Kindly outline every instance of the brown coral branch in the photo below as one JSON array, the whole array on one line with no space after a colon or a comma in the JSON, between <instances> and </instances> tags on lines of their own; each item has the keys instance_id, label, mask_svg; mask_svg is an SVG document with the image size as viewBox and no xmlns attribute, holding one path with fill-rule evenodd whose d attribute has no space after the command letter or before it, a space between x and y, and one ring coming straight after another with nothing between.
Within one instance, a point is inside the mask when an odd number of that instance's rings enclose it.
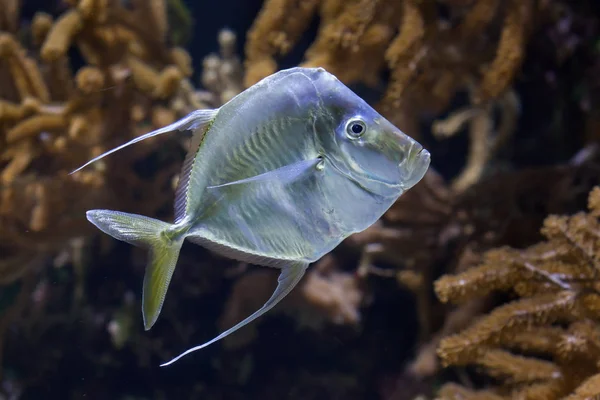
<instances>
[{"instance_id":1,"label":"brown coral branch","mask_svg":"<svg viewBox=\"0 0 600 400\"><path fill-rule=\"evenodd\" d=\"M37 65L30 58L26 57L24 49L8 34L0 34L0 58L7 63L15 85L20 95L21 100L31 97L37 98L43 102L48 102L49 98L48 90L39 70Z\"/></svg>"},{"instance_id":2,"label":"brown coral branch","mask_svg":"<svg viewBox=\"0 0 600 400\"><path fill-rule=\"evenodd\" d=\"M581 400L596 399L600 394L600 372L590 377L586 380L576 389L574 393L566 397L564 400Z\"/></svg>"},{"instance_id":3,"label":"brown coral branch","mask_svg":"<svg viewBox=\"0 0 600 400\"><path fill-rule=\"evenodd\" d=\"M509 381L513 383L543 381L558 379L562 377L561 370L554 363L515 355L505 351L496 349L482 350L475 363L485 368L487 373L494 378L501 378Z\"/></svg>"},{"instance_id":4,"label":"brown coral branch","mask_svg":"<svg viewBox=\"0 0 600 400\"><path fill-rule=\"evenodd\" d=\"M482 296L496 290L507 290L520 280L523 276L516 274L511 262L511 255L507 250L499 249L486 253L483 263L475 268L469 269L459 275L447 275L443 276L434 283L435 291L439 299L445 303L450 301L458 304L476 297Z\"/></svg>"},{"instance_id":5,"label":"brown coral branch","mask_svg":"<svg viewBox=\"0 0 600 400\"><path fill-rule=\"evenodd\" d=\"M507 89L522 61L524 56L526 36L528 31L527 22L532 11L533 1L519 1L515 0L508 2L504 24L496 56L484 74L481 84L474 99L475 103L480 103L499 96L503 91Z\"/></svg>"},{"instance_id":6,"label":"brown coral branch","mask_svg":"<svg viewBox=\"0 0 600 400\"><path fill-rule=\"evenodd\" d=\"M246 75L244 83L248 87L277 70L277 64L274 57L288 52L307 26L318 5L318 1L312 0L305 1L291 0L269 0L266 1L248 33L248 38L245 49L246 57L245 63Z\"/></svg>"},{"instance_id":7,"label":"brown coral branch","mask_svg":"<svg viewBox=\"0 0 600 400\"><path fill-rule=\"evenodd\" d=\"M436 400L502 400L505 398L500 395L487 390L483 391L475 391L453 383L447 383L440 389L437 395Z\"/></svg>"},{"instance_id":8,"label":"brown coral branch","mask_svg":"<svg viewBox=\"0 0 600 400\"><path fill-rule=\"evenodd\" d=\"M47 36L40 53L43 60L48 61L48 62L55 61L64 56L73 42L75 36L84 28L83 19L79 10L73 9L68 11L60 17L52 27Z\"/></svg>"},{"instance_id":9,"label":"brown coral branch","mask_svg":"<svg viewBox=\"0 0 600 400\"><path fill-rule=\"evenodd\" d=\"M438 353L445 365L464 365L470 363L478 357L480 346L498 341L501 335L506 334L532 324L542 325L556 321L570 318L576 305L576 296L573 292L563 291L563 292L540 295L533 298L523 299L501 306L459 334L443 339L440 343Z\"/></svg>"},{"instance_id":10,"label":"brown coral branch","mask_svg":"<svg viewBox=\"0 0 600 400\"><path fill-rule=\"evenodd\" d=\"M396 68L400 62L405 61L412 48L419 45L424 37L425 33L425 22L416 2L412 1L403 1L402 20L399 32L387 49L385 54L386 60L391 69Z\"/></svg>"},{"instance_id":11,"label":"brown coral branch","mask_svg":"<svg viewBox=\"0 0 600 400\"><path fill-rule=\"evenodd\" d=\"M51 132L64 130L67 125L67 120L62 114L51 114L47 115L41 114L32 117L21 122L6 133L6 142L11 143L19 141L47 131Z\"/></svg>"},{"instance_id":12,"label":"brown coral branch","mask_svg":"<svg viewBox=\"0 0 600 400\"><path fill-rule=\"evenodd\" d=\"M600 189L596 188L589 193L589 213L578 213L571 216L548 216L541 231L547 240L522 250L503 248L492 250L485 255L483 264L456 275L443 277L436 282L436 292L443 301L470 301L493 290L513 291L522 298L498 307L459 333L440 340L438 351L444 365L462 365L475 364L485 366L488 376L510 378L505 383L513 395L522 398L557 398L568 394L585 380L598 372L600 352L600 294L598 290L597 260L600 247L600 231L597 217L600 194ZM541 381L532 386L520 387L518 382ZM522 355L508 353L505 349L530 355L524 359ZM521 363L533 365L524 369L518 368ZM561 326L570 323L567 330ZM495 354L491 360L486 354ZM546 358L540 360L531 356Z\"/></svg>"}]
</instances>

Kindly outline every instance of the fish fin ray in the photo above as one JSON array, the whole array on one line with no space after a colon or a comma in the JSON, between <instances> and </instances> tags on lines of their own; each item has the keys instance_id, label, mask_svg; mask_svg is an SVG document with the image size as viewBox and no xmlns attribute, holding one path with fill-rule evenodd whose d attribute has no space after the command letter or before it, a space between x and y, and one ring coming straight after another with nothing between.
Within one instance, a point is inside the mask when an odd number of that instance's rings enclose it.
<instances>
[{"instance_id":1,"label":"fish fin ray","mask_svg":"<svg viewBox=\"0 0 600 400\"><path fill-rule=\"evenodd\" d=\"M234 185L253 183L260 183L273 180L278 180L286 184L301 178L305 174L318 165L323 160L319 157L311 159L304 160L278 168L255 176L239 180L218 185L208 186L207 189L214 189Z\"/></svg>"},{"instance_id":2,"label":"fish fin ray","mask_svg":"<svg viewBox=\"0 0 600 400\"><path fill-rule=\"evenodd\" d=\"M73 171L69 174L73 174L81 170L91 164L107 156L133 144L134 144L152 137L177 130L182 131L195 129L203 123L207 115L213 116L216 110L196 110L179 120L162 128L152 131L137 137L126 143L116 147L94 158Z\"/></svg>"},{"instance_id":3,"label":"fish fin ray","mask_svg":"<svg viewBox=\"0 0 600 400\"><path fill-rule=\"evenodd\" d=\"M177 263L183 240L170 242L162 241L158 242L150 249L150 260L146 268L143 282L142 299L142 311L144 326L145 330L149 330L156 322L161 312L171 279Z\"/></svg>"},{"instance_id":4,"label":"fish fin ray","mask_svg":"<svg viewBox=\"0 0 600 400\"><path fill-rule=\"evenodd\" d=\"M149 248L149 262L146 268L143 284L142 301L142 312L145 330L149 330L157 320L163 305L172 275L176 265L181 247L184 239L170 241L162 237L161 233L173 225L154 219L139 215L107 210L91 210L87 212L87 219L105 233L115 238L137 246Z\"/></svg>"},{"instance_id":5,"label":"fish fin ray","mask_svg":"<svg viewBox=\"0 0 600 400\"><path fill-rule=\"evenodd\" d=\"M296 286L303 276L309 263L301 262L293 262L282 269L278 279L278 285L271 297L261 308L231 328L225 331L213 339L201 345L197 346L191 348L169 361L161 365L161 367L170 365L186 355L201 349L227 336L256 319L271 309L278 303Z\"/></svg>"},{"instance_id":6,"label":"fish fin ray","mask_svg":"<svg viewBox=\"0 0 600 400\"><path fill-rule=\"evenodd\" d=\"M211 110L198 110L206 113L199 115L195 125L190 129L195 130L189 145L189 149L184 160L179 177L179 181L175 193L174 209L175 223L180 222L185 216L187 204L187 191L193 165L201 143L210 128L210 124L214 119L219 109L213 109Z\"/></svg>"}]
</instances>

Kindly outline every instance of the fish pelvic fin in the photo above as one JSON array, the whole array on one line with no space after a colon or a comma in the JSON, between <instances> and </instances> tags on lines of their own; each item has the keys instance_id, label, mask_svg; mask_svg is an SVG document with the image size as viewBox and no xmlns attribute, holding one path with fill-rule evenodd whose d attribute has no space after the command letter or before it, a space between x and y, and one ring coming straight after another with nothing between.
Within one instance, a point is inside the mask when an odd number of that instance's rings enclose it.
<instances>
[{"instance_id":1,"label":"fish pelvic fin","mask_svg":"<svg viewBox=\"0 0 600 400\"><path fill-rule=\"evenodd\" d=\"M145 330L149 330L157 320L163 305L171 278L175 268L184 238L171 239L164 233L174 225L151 218L139 215L107 210L89 210L86 215L88 220L105 233L117 239L141 247L149 248L149 262L146 269L143 283L142 304L142 312Z\"/></svg>"},{"instance_id":2,"label":"fish pelvic fin","mask_svg":"<svg viewBox=\"0 0 600 400\"><path fill-rule=\"evenodd\" d=\"M206 343L191 348L169 361L161 365L161 367L167 366L177 361L181 358L191 353L206 347L220 340L253 321L271 309L278 303L296 286L303 276L309 264L304 262L289 262L291 263L282 268L278 281L277 287L269 300L258 310L245 319Z\"/></svg>"},{"instance_id":3,"label":"fish pelvic fin","mask_svg":"<svg viewBox=\"0 0 600 400\"><path fill-rule=\"evenodd\" d=\"M158 129L137 137L126 143L112 149L94 158L70 173L69 175L73 174L81 170L87 166L109 155L133 144L158 135L175 131L195 130L204 126L214 119L219 109L202 109L193 111L186 116L175 122L162 128Z\"/></svg>"}]
</instances>

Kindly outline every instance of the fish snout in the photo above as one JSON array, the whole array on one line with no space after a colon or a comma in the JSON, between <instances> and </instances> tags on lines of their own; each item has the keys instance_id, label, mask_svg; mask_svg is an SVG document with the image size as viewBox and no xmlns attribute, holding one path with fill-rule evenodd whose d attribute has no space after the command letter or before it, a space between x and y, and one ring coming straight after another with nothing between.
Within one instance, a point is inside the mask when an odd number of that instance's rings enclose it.
<instances>
[{"instance_id":1,"label":"fish snout","mask_svg":"<svg viewBox=\"0 0 600 400\"><path fill-rule=\"evenodd\" d=\"M400 163L399 167L403 178L405 189L409 189L421 180L425 174L430 164L430 153L414 140L410 147L406 158Z\"/></svg>"}]
</instances>

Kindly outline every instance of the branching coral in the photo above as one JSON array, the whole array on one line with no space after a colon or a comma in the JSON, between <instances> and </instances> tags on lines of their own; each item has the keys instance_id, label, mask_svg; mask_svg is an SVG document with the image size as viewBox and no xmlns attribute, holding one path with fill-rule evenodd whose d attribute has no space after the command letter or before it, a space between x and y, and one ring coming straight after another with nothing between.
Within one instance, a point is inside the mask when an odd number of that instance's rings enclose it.
<instances>
[{"instance_id":1,"label":"branching coral","mask_svg":"<svg viewBox=\"0 0 600 400\"><path fill-rule=\"evenodd\" d=\"M378 88L385 82L384 71L389 73L387 87L377 107L386 117L413 136L419 136L418 119L423 113L443 113L457 93L464 92L469 94L471 104L466 114L460 111L451 120L470 119L470 151L465 169L453 185L455 190L462 191L479 180L494 154L512 133L519 103L510 87L520 68L529 36L536 28L539 18L534 18L535 11L543 10L544 4L535 0L502 2L494 0L428 2L418 1L355 0L342 2L335 0L316 1L272 0L265 3L249 34L246 46L246 67L245 86L250 85L277 70L277 59L288 54L294 47L315 16L320 16L317 36L305 53L301 66L323 66L347 84L362 83ZM495 108L502 108L504 120L497 129L493 129L492 117ZM445 135L459 131L462 124L445 125Z\"/></svg>"},{"instance_id":2,"label":"branching coral","mask_svg":"<svg viewBox=\"0 0 600 400\"><path fill-rule=\"evenodd\" d=\"M492 174L488 180L478 183L461 194L453 190L431 169L422 181L399 199L380 221L362 233L353 235L343 244L348 251L359 249L358 275L395 278L401 286L415 294L419 327L419 340L421 345L414 361L407 366L407 373L412 376L429 377L439 371L439 362L435 351L440 340L465 328L473 318L489 309L493 299L487 297L470 299L455 310L448 310L440 305L431 290L432 284L441 271L465 271L481 262L481 253L497 246L518 244L523 245L532 244L539 240L539 227L547 213L573 212L581 208L591 187L598 183L598 164L591 151L583 150L570 164L554 167L527 169L517 172Z\"/></svg>"},{"instance_id":3,"label":"branching coral","mask_svg":"<svg viewBox=\"0 0 600 400\"><path fill-rule=\"evenodd\" d=\"M380 0L376 1L357 0L342 2L334 0L301 2L293 0L275 0L266 2L250 33L246 48L247 86L275 71L278 67L275 57L289 53L317 11L321 20L317 37L306 53L304 65L319 65L328 69L348 83L360 81L376 85L386 65L391 71L392 77L384 103L389 104L406 100L409 93L425 96L423 103L445 105L456 90L474 85L478 103L495 98L508 89L521 63L528 33L531 29L532 13L537 6L535 1L501 2L494 0L479 0L472 2L446 2L448 20L444 21L434 3L409 0L400 2ZM494 26L500 20L503 26L499 38L494 40ZM496 44L494 51L487 51L490 41Z\"/></svg>"},{"instance_id":4,"label":"branching coral","mask_svg":"<svg viewBox=\"0 0 600 400\"><path fill-rule=\"evenodd\" d=\"M510 89L496 101L483 105L477 105L455 111L447 119L435 121L432 126L432 132L439 140L454 135L460 131L465 124L469 124L470 147L466 166L452 184L452 190L461 193L480 180L493 157L511 137L514 132L519 112L519 101L515 92ZM496 127L494 127L494 116L497 108L500 112L501 119Z\"/></svg>"},{"instance_id":5,"label":"branching coral","mask_svg":"<svg viewBox=\"0 0 600 400\"><path fill-rule=\"evenodd\" d=\"M498 291L508 292L519 298L498 307L460 332L445 338L440 342L438 353L445 365L476 365L504 385L486 391L490 395L517 398L561 398L572 393L571 398L585 398L590 395L600 395L600 388L595 384L600 368L600 313L600 296L598 292L598 263L600 259L600 187L596 187L589 195L589 213L581 212L571 216L548 216L541 231L546 240L522 250L505 247L487 251L481 264L456 275L445 275L435 283L436 294L444 302L462 303ZM459 389L454 386L441 390L441 398L456 398Z\"/></svg>"},{"instance_id":6,"label":"branching coral","mask_svg":"<svg viewBox=\"0 0 600 400\"><path fill-rule=\"evenodd\" d=\"M167 198L158 196L165 181L177 172L174 168L165 168L153 183L133 173L130 166L147 155L151 145L136 147L126 161L117 157L108 160L128 167L112 169L121 171L113 192L106 190L108 172L100 165L73 175L67 173L91 157L132 136L173 121L178 116L169 103L179 92L180 82L192 73L189 58L183 49L165 46L164 7L160 7L161 1L133 3L131 9L126 9L117 1L77 1L54 22L48 14L36 13L31 26L31 43L20 44L14 36L5 32L0 35L0 125L0 160L2 164L0 209L3 264L14 265L0 274L4 279L12 268L25 270L22 255L53 249L66 239L85 232L84 211L93 204L111 200L111 195L126 203L151 190L156 201L143 203L154 211L163 206ZM73 73L67 53L72 46L77 46L87 64ZM12 264L11 256L20 261Z\"/></svg>"},{"instance_id":7,"label":"branching coral","mask_svg":"<svg viewBox=\"0 0 600 400\"><path fill-rule=\"evenodd\" d=\"M202 103L214 108L218 107L228 101L243 90L243 73L242 64L235 52L236 42L236 36L234 32L224 29L219 33L218 38L220 49L219 54L211 54L204 58L201 83L205 90L197 91L197 96Z\"/></svg>"},{"instance_id":8,"label":"branching coral","mask_svg":"<svg viewBox=\"0 0 600 400\"><path fill-rule=\"evenodd\" d=\"M29 32L20 41L9 27L18 25L18 13L4 8L0 25L8 27L0 35L0 281L4 286L24 277L28 279L47 256L69 248L70 240L90 233L84 212L90 208L118 203L123 207L135 207L138 212L155 214L171 202L171 179L178 173L180 148L175 142L170 153L161 153L151 169L143 164L155 150L156 141L149 141L132 148L125 157L115 156L73 175L68 173L91 158L133 137L169 123L194 107L184 95L183 84L192 72L190 59L185 50L167 46L166 12L163 1L134 1L126 7L117 0L102 1L70 1L66 11L55 20L50 15L40 12L34 15ZM83 63L69 58L74 48L81 54Z\"/></svg>"}]
</instances>

